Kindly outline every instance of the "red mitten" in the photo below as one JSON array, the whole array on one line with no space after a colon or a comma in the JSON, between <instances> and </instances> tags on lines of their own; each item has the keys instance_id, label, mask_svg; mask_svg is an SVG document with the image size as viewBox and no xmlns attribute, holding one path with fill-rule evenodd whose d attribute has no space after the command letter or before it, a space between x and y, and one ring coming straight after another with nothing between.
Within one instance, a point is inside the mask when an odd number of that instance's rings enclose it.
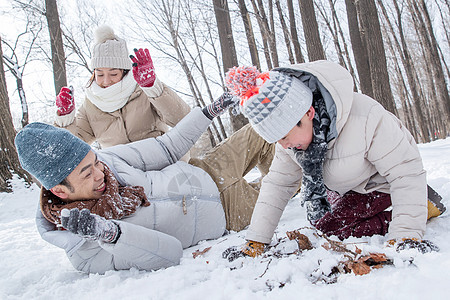
<instances>
[{"instance_id":1,"label":"red mitten","mask_svg":"<svg viewBox=\"0 0 450 300\"><path fill-rule=\"evenodd\" d=\"M142 48L138 50L134 48L135 56L129 55L133 63L133 75L137 83L142 87L152 87L156 79L156 75L154 71L154 66L148 49L142 49Z\"/></svg>"},{"instance_id":2,"label":"red mitten","mask_svg":"<svg viewBox=\"0 0 450 300\"><path fill-rule=\"evenodd\" d=\"M69 114L75 109L73 93L73 88L71 87L62 87L59 94L57 95L56 100L56 105L58 109L58 115L62 116L65 115Z\"/></svg>"}]
</instances>

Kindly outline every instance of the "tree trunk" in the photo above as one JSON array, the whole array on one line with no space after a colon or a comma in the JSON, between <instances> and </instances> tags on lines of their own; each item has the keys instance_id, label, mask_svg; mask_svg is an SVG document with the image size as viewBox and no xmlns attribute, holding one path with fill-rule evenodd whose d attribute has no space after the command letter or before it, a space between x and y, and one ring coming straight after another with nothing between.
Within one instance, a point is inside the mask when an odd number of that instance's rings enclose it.
<instances>
[{"instance_id":1,"label":"tree trunk","mask_svg":"<svg viewBox=\"0 0 450 300\"><path fill-rule=\"evenodd\" d=\"M9 69L12 75L15 77L16 81L17 89L22 108L22 118L21 122L22 128L26 126L28 124L29 120L28 106L23 85L22 74L23 76L23 67L21 72L20 69L18 62L15 62L11 59L5 56L6 57L3 57L5 64ZM14 52L13 56L17 57Z\"/></svg>"},{"instance_id":2,"label":"tree trunk","mask_svg":"<svg viewBox=\"0 0 450 300\"><path fill-rule=\"evenodd\" d=\"M288 28L284 19L284 18L281 6L279 0L275 0L276 5L278 13L282 27L283 31L283 35L284 37L290 63L294 65L295 61L291 47L289 32Z\"/></svg>"},{"instance_id":3,"label":"tree trunk","mask_svg":"<svg viewBox=\"0 0 450 300\"><path fill-rule=\"evenodd\" d=\"M275 32L271 29L269 25L269 21L265 12L264 6L262 0L257 0L257 4L252 0L252 3L254 3L255 12L260 20L261 29L261 33L265 38L267 42L270 51L271 61L271 65L274 67L278 67L279 65L276 43ZM271 11L273 7L269 7L269 11ZM269 1L269 5L271 6L271 1Z\"/></svg>"},{"instance_id":4,"label":"tree trunk","mask_svg":"<svg viewBox=\"0 0 450 300\"><path fill-rule=\"evenodd\" d=\"M268 70L270 70L274 67L272 67L272 62L270 54L268 38L267 32L263 23L262 18L260 15L258 7L255 1L256 0L251 0L251 2L260 30L262 40L263 44L263 48L267 66Z\"/></svg>"},{"instance_id":5,"label":"tree trunk","mask_svg":"<svg viewBox=\"0 0 450 300\"><path fill-rule=\"evenodd\" d=\"M299 41L298 36L296 25L294 9L293 4L293 0L287 0L287 3L289 15L290 29L292 42L294 46L295 57L297 63L301 63L305 62L301 49Z\"/></svg>"},{"instance_id":6,"label":"tree trunk","mask_svg":"<svg viewBox=\"0 0 450 300\"><path fill-rule=\"evenodd\" d=\"M277 49L276 35L274 19L273 8L273 4L272 0L268 0L268 6L269 14L268 25L270 25L269 30L270 34L269 36L269 40L270 44L269 45L272 52L272 59L274 64L274 68L279 66L279 61ZM262 0L257 0L261 3L261 7L263 7Z\"/></svg>"},{"instance_id":7,"label":"tree trunk","mask_svg":"<svg viewBox=\"0 0 450 300\"><path fill-rule=\"evenodd\" d=\"M374 0L359 0L362 24L365 34L368 52L372 85L375 100L379 101L384 107L386 109L392 113L396 114L396 110L390 84L385 52L376 6Z\"/></svg>"},{"instance_id":8,"label":"tree trunk","mask_svg":"<svg viewBox=\"0 0 450 300\"><path fill-rule=\"evenodd\" d=\"M299 5L305 38L308 53L308 57L309 61L313 61L326 59L325 52L322 45L318 28L318 25L315 14L313 0L299 0Z\"/></svg>"},{"instance_id":9,"label":"tree trunk","mask_svg":"<svg viewBox=\"0 0 450 300\"><path fill-rule=\"evenodd\" d=\"M359 79L361 92L373 98L372 80L371 82L369 59L368 58L367 49L361 38L360 28L358 19L358 15L355 3L353 2L356 0L345 0L349 30L352 47Z\"/></svg>"},{"instance_id":10,"label":"tree trunk","mask_svg":"<svg viewBox=\"0 0 450 300\"><path fill-rule=\"evenodd\" d=\"M434 56L433 48L424 20L417 4L415 1L408 0L408 7L412 16L414 26L420 41L420 45L422 50L425 61L424 66L426 70L425 74L427 78L426 83L428 87L428 94L426 97L428 98L427 105L435 108L432 112L432 116L437 119L438 128L433 134L433 138L438 138L446 137L448 133L449 122L448 121L450 117L448 114L438 113L439 112L445 112L445 104L441 103L440 99L435 75L436 69L440 67L436 65L436 59ZM440 64L439 58L437 64ZM446 97L448 97L447 93ZM430 116L429 120L431 120Z\"/></svg>"},{"instance_id":11,"label":"tree trunk","mask_svg":"<svg viewBox=\"0 0 450 300\"><path fill-rule=\"evenodd\" d=\"M414 64L411 58L404 34L402 20L401 12L396 2L393 3L397 16L398 34L394 30L393 26L389 19L387 12L381 0L377 0L392 36L394 44L401 59L404 68L406 72L409 88L411 92L413 102L416 114L416 119L420 129L420 134L423 142L429 142L430 138L426 118L421 105L424 101L423 97L419 96L423 93L419 93L420 87L414 75L416 72L414 69ZM397 34L400 38L401 45L397 38Z\"/></svg>"},{"instance_id":12,"label":"tree trunk","mask_svg":"<svg viewBox=\"0 0 450 300\"><path fill-rule=\"evenodd\" d=\"M336 23L334 19L334 16L331 16L332 20L328 19L328 14L325 10L325 9L322 2L321 5L316 5L316 7L320 15L324 21L331 34L337 55L339 60L339 64L345 68L346 68L346 65L344 59L343 52L340 45L339 38L337 30ZM330 23L333 22L333 25Z\"/></svg>"},{"instance_id":13,"label":"tree trunk","mask_svg":"<svg viewBox=\"0 0 450 300\"><path fill-rule=\"evenodd\" d=\"M237 56L233 37L230 17L229 13L228 4L227 0L213 0L214 10L217 23L222 53L223 67L225 73L231 68L238 65ZM238 130L248 123L248 120L241 114L236 115L230 114L230 118L233 131L234 132Z\"/></svg>"},{"instance_id":14,"label":"tree trunk","mask_svg":"<svg viewBox=\"0 0 450 300\"><path fill-rule=\"evenodd\" d=\"M197 38L196 29L197 31L196 25L189 2L187 2L184 11L186 20L188 24L192 34L192 38L197 52L196 54L192 55L189 49L190 47L185 46L186 51L190 56L194 65L200 73L204 82L206 88L211 102L215 100L214 99L207 77L207 72L204 66L202 54L200 49L201 47L199 42ZM227 138L227 135L220 116L219 116L211 123L218 122L219 126L222 137L217 132L219 141L221 141ZM197 94L200 94L199 90Z\"/></svg>"},{"instance_id":15,"label":"tree trunk","mask_svg":"<svg viewBox=\"0 0 450 300\"><path fill-rule=\"evenodd\" d=\"M239 7L244 26L245 31L246 35L252 62L253 65L257 67L258 70L261 70L260 62L257 48L250 17L245 3L245 0L238 0Z\"/></svg>"},{"instance_id":16,"label":"tree trunk","mask_svg":"<svg viewBox=\"0 0 450 300\"><path fill-rule=\"evenodd\" d=\"M56 0L45 0L46 8L46 15L49 31L51 47L54 82L56 95L59 93L61 88L67 85L65 58L64 50L61 31L59 16Z\"/></svg>"},{"instance_id":17,"label":"tree trunk","mask_svg":"<svg viewBox=\"0 0 450 300\"><path fill-rule=\"evenodd\" d=\"M336 30L337 31L338 31L342 41L344 50L345 57L347 61L346 65L348 69L352 76L354 84L354 91L357 92L358 90L356 82L357 82L355 71L351 61L350 55L348 49L347 43L344 35L342 29L334 4L333 0L329 0L330 10L331 8L333 19L333 23L335 24Z\"/></svg>"},{"instance_id":18,"label":"tree trunk","mask_svg":"<svg viewBox=\"0 0 450 300\"><path fill-rule=\"evenodd\" d=\"M14 140L16 132L15 131L9 106L9 100L7 90L3 65L3 59L1 59L0 68L0 161L2 162L0 165L0 192L13 192L8 180L12 179L13 173L17 174L21 178L25 180L26 182L31 183L31 176L21 167L15 147ZM0 58L3 57L1 38L0 36Z\"/></svg>"},{"instance_id":19,"label":"tree trunk","mask_svg":"<svg viewBox=\"0 0 450 300\"><path fill-rule=\"evenodd\" d=\"M432 66L434 73L438 95L438 97L440 104L447 116L447 126L449 125L450 117L450 96L442 66L440 60L440 56L438 50L438 44L435 36L430 17L426 4L424 0L419 0L420 7L419 7L424 19L429 38L430 40L432 56Z\"/></svg>"}]
</instances>

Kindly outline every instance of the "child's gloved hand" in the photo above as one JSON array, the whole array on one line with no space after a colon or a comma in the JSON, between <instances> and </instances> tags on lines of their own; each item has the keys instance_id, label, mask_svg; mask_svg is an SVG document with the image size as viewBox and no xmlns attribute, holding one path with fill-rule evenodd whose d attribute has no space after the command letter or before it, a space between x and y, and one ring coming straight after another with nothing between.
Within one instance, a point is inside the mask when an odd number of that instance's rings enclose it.
<instances>
[{"instance_id":1,"label":"child's gloved hand","mask_svg":"<svg viewBox=\"0 0 450 300\"><path fill-rule=\"evenodd\" d=\"M434 251L438 252L440 250L438 246L435 245L435 244L428 240L419 240L415 238L404 238L400 240L397 240L393 239L388 241L387 244L389 246L395 247L396 251L399 252L403 250L411 249L415 249L422 253L428 253Z\"/></svg>"},{"instance_id":2,"label":"child's gloved hand","mask_svg":"<svg viewBox=\"0 0 450 300\"><path fill-rule=\"evenodd\" d=\"M234 96L227 92L225 92L218 98L210 104L204 107L203 109L203 113L211 120L221 114L229 107L231 107L238 104L239 100L238 98Z\"/></svg>"},{"instance_id":3,"label":"child's gloved hand","mask_svg":"<svg viewBox=\"0 0 450 300\"><path fill-rule=\"evenodd\" d=\"M230 262L240 257L248 256L252 257L256 257L260 255L264 252L266 246L262 243L254 241L247 241L244 245L240 246L234 246L227 249L222 253L222 257L229 260Z\"/></svg>"}]
</instances>

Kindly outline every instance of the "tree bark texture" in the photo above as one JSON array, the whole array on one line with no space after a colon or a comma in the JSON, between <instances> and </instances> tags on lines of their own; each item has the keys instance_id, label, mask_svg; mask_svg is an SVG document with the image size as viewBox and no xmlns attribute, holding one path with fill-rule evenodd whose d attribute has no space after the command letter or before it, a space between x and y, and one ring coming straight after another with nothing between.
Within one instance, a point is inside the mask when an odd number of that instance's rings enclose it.
<instances>
[{"instance_id":1,"label":"tree bark texture","mask_svg":"<svg viewBox=\"0 0 450 300\"><path fill-rule=\"evenodd\" d=\"M282 9L279 0L275 0L275 2L279 17L282 28L286 46L290 63L294 65L295 61L291 47L291 44L289 30L287 26L284 18Z\"/></svg>"},{"instance_id":2,"label":"tree bark texture","mask_svg":"<svg viewBox=\"0 0 450 300\"><path fill-rule=\"evenodd\" d=\"M361 92L373 98L373 94L372 83L370 73L370 68L367 50L362 40L361 36L357 10L354 0L345 0L347 15L350 37L358 75L360 86Z\"/></svg>"},{"instance_id":3,"label":"tree bark texture","mask_svg":"<svg viewBox=\"0 0 450 300\"><path fill-rule=\"evenodd\" d=\"M374 99L381 103L384 107L386 109L392 113L396 114L396 110L390 84L385 52L376 6L374 0L359 0L361 14L360 19L362 23L365 34L368 52L369 61L373 92L374 92Z\"/></svg>"},{"instance_id":4,"label":"tree bark texture","mask_svg":"<svg viewBox=\"0 0 450 300\"><path fill-rule=\"evenodd\" d=\"M295 17L294 9L293 4L293 0L287 0L287 4L289 15L290 31L291 35L292 43L294 47L294 51L296 60L297 63L301 63L305 62L301 49L297 31Z\"/></svg>"},{"instance_id":5,"label":"tree bark texture","mask_svg":"<svg viewBox=\"0 0 450 300\"><path fill-rule=\"evenodd\" d=\"M251 0L252 7L258 23L260 30L263 47L264 55L265 57L268 70L270 70L273 68L269 47L269 45L267 33L261 17L259 11L258 7L255 1L256 0Z\"/></svg>"},{"instance_id":6,"label":"tree bark texture","mask_svg":"<svg viewBox=\"0 0 450 300\"><path fill-rule=\"evenodd\" d=\"M437 90L440 104L446 113L448 121L450 121L450 97L449 92L445 78L444 72L441 64L440 57L438 50L438 44L434 32L430 16L426 4L424 0L419 0L419 9L423 16L430 41L431 46L432 58L432 62L433 72L435 77Z\"/></svg>"},{"instance_id":7,"label":"tree bark texture","mask_svg":"<svg viewBox=\"0 0 450 300\"><path fill-rule=\"evenodd\" d=\"M219 38L221 45L223 65L224 73L225 73L231 68L238 65L238 63L236 51L232 32L231 21L229 13L228 4L227 0L213 0L214 10L218 28ZM242 114L234 115L230 114L230 118L233 131L234 132L238 130L248 123L248 121Z\"/></svg>"},{"instance_id":8,"label":"tree bark texture","mask_svg":"<svg viewBox=\"0 0 450 300\"><path fill-rule=\"evenodd\" d=\"M0 169L0 192L11 192L12 190L9 181L13 177L13 172L30 184L31 180L31 176L21 167L15 147L14 140L16 133L14 128L11 114L9 106L9 99L6 86L5 75L3 65L3 54L1 44L1 36L0 38L0 56L1 60L0 67L0 162L1 160Z\"/></svg>"},{"instance_id":9,"label":"tree bark texture","mask_svg":"<svg viewBox=\"0 0 450 300\"><path fill-rule=\"evenodd\" d=\"M56 0L45 0L46 8L46 13L45 13L47 20L50 38L52 57L53 72L55 89L55 96L59 93L62 87L67 86L67 82L64 50L60 23Z\"/></svg>"},{"instance_id":10,"label":"tree bark texture","mask_svg":"<svg viewBox=\"0 0 450 300\"><path fill-rule=\"evenodd\" d=\"M314 6L313 0L298 0L301 16L307 49L309 61L313 61L326 59L325 53L320 37L317 20L315 15Z\"/></svg>"},{"instance_id":11,"label":"tree bark texture","mask_svg":"<svg viewBox=\"0 0 450 300\"><path fill-rule=\"evenodd\" d=\"M251 21L245 2L245 0L238 0L238 3L241 15L243 22L246 35L250 53L253 66L256 66L258 70L261 70L260 61L253 30Z\"/></svg>"}]
</instances>

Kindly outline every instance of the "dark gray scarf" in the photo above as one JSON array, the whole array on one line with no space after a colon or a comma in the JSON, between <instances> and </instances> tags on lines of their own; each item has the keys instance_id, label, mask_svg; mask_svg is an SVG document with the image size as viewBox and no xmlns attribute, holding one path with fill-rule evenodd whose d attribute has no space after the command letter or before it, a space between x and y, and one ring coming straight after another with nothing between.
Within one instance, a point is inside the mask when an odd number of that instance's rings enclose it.
<instances>
[{"instance_id":1,"label":"dark gray scarf","mask_svg":"<svg viewBox=\"0 0 450 300\"><path fill-rule=\"evenodd\" d=\"M324 100L319 91L313 91L313 106L315 110L315 115L313 121L313 138L311 143L306 150L293 149L296 158L303 170L303 174L300 195L302 206L306 206L308 220L313 224L331 210L331 207L327 200L326 188L323 179L323 165L327 149L327 136L330 126L330 118L328 114Z\"/></svg>"}]
</instances>

